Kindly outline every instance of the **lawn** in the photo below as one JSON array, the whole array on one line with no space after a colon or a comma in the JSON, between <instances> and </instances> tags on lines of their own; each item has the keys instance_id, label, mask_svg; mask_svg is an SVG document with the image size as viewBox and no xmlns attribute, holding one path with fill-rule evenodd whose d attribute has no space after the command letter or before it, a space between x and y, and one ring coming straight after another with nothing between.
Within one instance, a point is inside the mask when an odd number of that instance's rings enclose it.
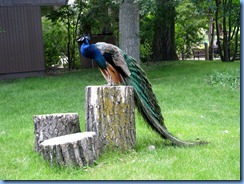
<instances>
[{"instance_id":1,"label":"lawn","mask_svg":"<svg viewBox=\"0 0 244 184\"><path fill-rule=\"evenodd\" d=\"M228 63L204 61L181 61L161 63L154 63L143 67L148 75L163 112L166 125L169 131L179 138L186 140L193 140L198 139L211 142L207 145L186 148L170 146L148 127L139 114L136 111L136 125L137 141L135 149L124 153L108 151L101 155L94 166L84 168L51 166L43 160L41 156L34 151L34 136L33 115L55 113L79 112L81 129L84 130L85 118L85 86L106 84L98 69L80 70L42 77L30 78L6 81L0 81L0 180L126 180L240 180L240 90L238 80L240 68L240 62ZM155 150L148 150L149 145L155 145Z\"/></svg>"}]
</instances>

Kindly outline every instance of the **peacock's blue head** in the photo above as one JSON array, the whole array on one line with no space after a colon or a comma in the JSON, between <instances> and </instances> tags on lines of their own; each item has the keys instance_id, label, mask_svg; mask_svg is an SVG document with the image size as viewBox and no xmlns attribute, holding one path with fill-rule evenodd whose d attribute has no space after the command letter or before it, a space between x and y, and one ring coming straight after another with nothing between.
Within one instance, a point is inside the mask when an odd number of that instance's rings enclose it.
<instances>
[{"instance_id":1,"label":"peacock's blue head","mask_svg":"<svg viewBox=\"0 0 244 184\"><path fill-rule=\"evenodd\" d=\"M83 44L83 43L87 43L88 45L90 38L90 36L81 36L80 38L76 39L78 43Z\"/></svg>"}]
</instances>

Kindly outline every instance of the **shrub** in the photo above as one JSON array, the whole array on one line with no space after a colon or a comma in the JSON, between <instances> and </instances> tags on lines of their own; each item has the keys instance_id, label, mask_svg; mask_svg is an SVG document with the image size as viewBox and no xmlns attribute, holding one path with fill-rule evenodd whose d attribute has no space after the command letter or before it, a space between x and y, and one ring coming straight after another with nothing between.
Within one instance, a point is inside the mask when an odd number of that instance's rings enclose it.
<instances>
[{"instance_id":1,"label":"shrub","mask_svg":"<svg viewBox=\"0 0 244 184\"><path fill-rule=\"evenodd\" d=\"M63 28L61 23L57 22L58 23L54 24L49 20L44 17L42 18L43 32L44 48L45 52L45 56L46 66L59 65L60 63L60 57L65 55L66 50L67 46L66 42L67 38L65 29Z\"/></svg>"},{"instance_id":2,"label":"shrub","mask_svg":"<svg viewBox=\"0 0 244 184\"><path fill-rule=\"evenodd\" d=\"M140 59L144 64L144 62L148 62L149 61L152 54L152 49L151 45L147 42L144 42L146 43L140 45Z\"/></svg>"},{"instance_id":3,"label":"shrub","mask_svg":"<svg viewBox=\"0 0 244 184\"><path fill-rule=\"evenodd\" d=\"M217 71L207 76L207 82L211 85L216 85L225 87L236 88L240 88L240 71L238 68L237 70L233 70L228 72L217 72Z\"/></svg>"}]
</instances>

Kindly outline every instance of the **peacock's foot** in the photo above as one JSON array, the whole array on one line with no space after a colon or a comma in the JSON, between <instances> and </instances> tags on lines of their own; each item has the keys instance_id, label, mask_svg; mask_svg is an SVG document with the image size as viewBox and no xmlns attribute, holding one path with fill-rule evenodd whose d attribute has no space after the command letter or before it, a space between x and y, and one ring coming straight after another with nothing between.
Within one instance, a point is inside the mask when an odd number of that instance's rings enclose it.
<instances>
[{"instance_id":1,"label":"peacock's foot","mask_svg":"<svg viewBox=\"0 0 244 184\"><path fill-rule=\"evenodd\" d=\"M112 83L108 83L106 84L102 85L104 86L114 86L114 84Z\"/></svg>"}]
</instances>

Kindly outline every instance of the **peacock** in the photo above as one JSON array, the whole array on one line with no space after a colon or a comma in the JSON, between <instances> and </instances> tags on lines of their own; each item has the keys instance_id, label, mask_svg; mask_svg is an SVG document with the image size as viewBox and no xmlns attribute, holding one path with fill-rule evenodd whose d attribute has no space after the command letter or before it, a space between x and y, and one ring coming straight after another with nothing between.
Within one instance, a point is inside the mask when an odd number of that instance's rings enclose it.
<instances>
[{"instance_id":1,"label":"peacock","mask_svg":"<svg viewBox=\"0 0 244 184\"><path fill-rule=\"evenodd\" d=\"M180 146L192 146L207 143L202 141L184 141L179 139L170 133L167 129L164 123L164 119L162 115L160 105L159 107L158 101L152 89L151 83L147 77L145 72L140 66L134 58L125 53L125 52L115 45L103 42L98 42L95 44L89 44L90 36L82 36L76 40L81 45L80 52L84 57L89 58L95 60L102 74L108 83L108 85L124 85L133 86L135 93L134 98L135 104L139 112L150 127L158 133L163 139L170 140L173 145Z\"/></svg>"}]
</instances>

